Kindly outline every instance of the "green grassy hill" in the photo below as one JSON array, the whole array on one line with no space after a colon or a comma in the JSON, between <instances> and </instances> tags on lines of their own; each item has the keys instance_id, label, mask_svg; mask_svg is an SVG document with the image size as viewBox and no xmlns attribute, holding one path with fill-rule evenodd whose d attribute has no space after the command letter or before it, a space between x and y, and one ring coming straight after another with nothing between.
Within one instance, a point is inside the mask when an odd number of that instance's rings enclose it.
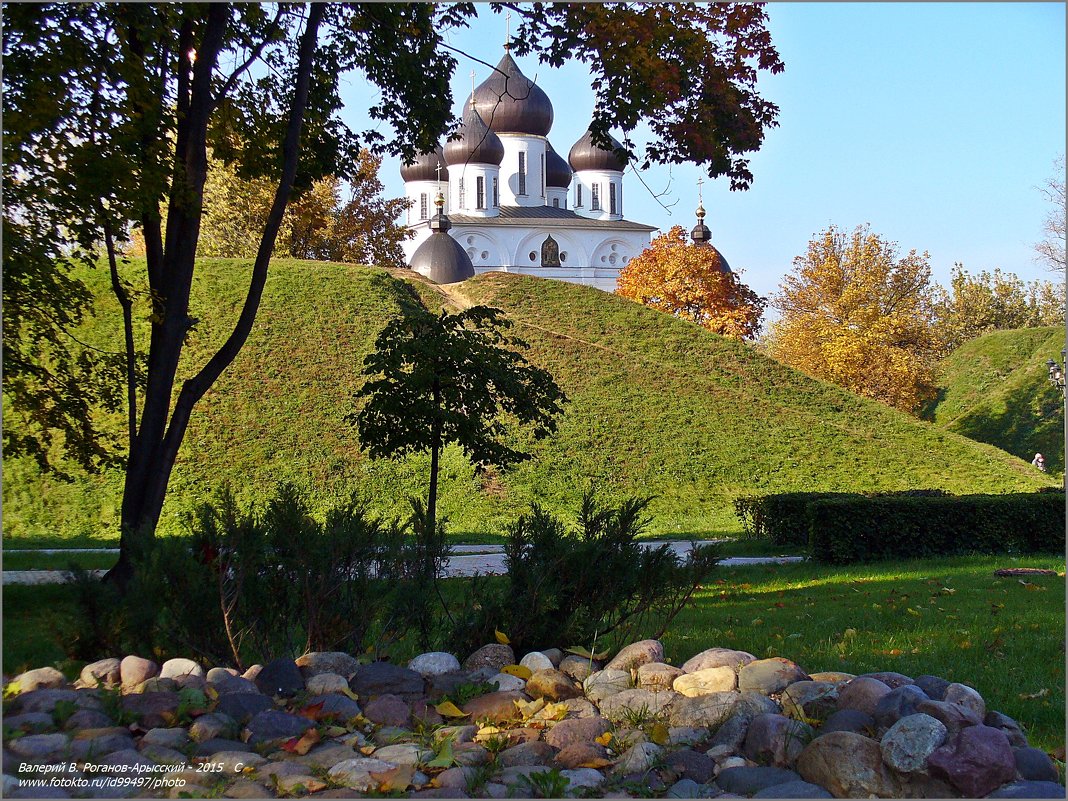
<instances>
[{"instance_id":1,"label":"green grassy hill","mask_svg":"<svg viewBox=\"0 0 1068 801\"><path fill-rule=\"evenodd\" d=\"M945 429L984 443L989 443L1029 462L1036 452L1044 453L1049 471L1056 473L1064 472L1064 419L1063 398L1048 381L1047 359L1058 358L1065 341L1064 328L1048 327L993 332L966 343L950 355L941 366L939 395L923 416Z\"/></svg>"},{"instance_id":2,"label":"green grassy hill","mask_svg":"<svg viewBox=\"0 0 1068 801\"><path fill-rule=\"evenodd\" d=\"M530 343L529 359L551 371L571 398L557 438L533 446L534 459L508 473L476 477L457 451L446 452L442 470L442 507L456 533L491 536L531 501L570 512L587 485L615 497L630 493L655 495L653 532L666 535L727 533L739 530L730 503L740 494L822 489L839 491L943 488L957 493L1027 491L1055 483L1016 458L781 366L745 344L711 335L699 327L590 288L496 272L473 279L459 288L468 301L502 307L516 323L516 333ZM278 481L289 480L307 488L319 505L333 504L355 490L384 515L403 515L407 495L424 495L428 457L413 457L399 463L367 460L344 419L365 355L405 288L400 272L316 262L275 261L257 322L246 348L196 410L174 474L161 525L163 532L178 531L182 512L226 480L244 498L262 499ZM115 537L121 482L118 473L80 477L69 485L41 475L25 460L7 460L4 466L4 536L7 547L30 539ZM191 338L181 373L189 376L225 336L243 296L249 263L210 259L202 263L193 295L192 315L202 320ZM120 342L117 308L106 288L106 271L96 270L86 278L101 290L100 313L80 334L95 346L117 347ZM448 302L440 290L418 279L413 282L430 307Z\"/></svg>"}]
</instances>

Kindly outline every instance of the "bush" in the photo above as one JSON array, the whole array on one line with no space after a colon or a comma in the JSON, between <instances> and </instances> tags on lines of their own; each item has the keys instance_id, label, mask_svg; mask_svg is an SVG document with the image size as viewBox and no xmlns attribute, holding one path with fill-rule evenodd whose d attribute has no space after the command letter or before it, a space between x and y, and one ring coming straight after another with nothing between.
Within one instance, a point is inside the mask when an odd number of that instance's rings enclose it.
<instances>
[{"instance_id":1,"label":"bush","mask_svg":"<svg viewBox=\"0 0 1068 801\"><path fill-rule=\"evenodd\" d=\"M95 631L108 652L152 653L161 658L196 655L209 664L232 663L239 667L278 656L297 656L305 652L338 650L359 654L371 643L379 647L414 630L421 641L428 640L434 628L429 600L447 550L442 529L428 532L416 507L412 536L405 527L374 519L355 501L327 512L322 522L313 518L304 497L290 484L281 485L262 513L239 509L230 491L224 489L213 503L201 504L186 520L189 536L156 539L148 553L138 559L134 581L121 599L107 587L82 592Z\"/></svg>"},{"instance_id":2,"label":"bush","mask_svg":"<svg viewBox=\"0 0 1068 801\"><path fill-rule=\"evenodd\" d=\"M648 500L631 499L614 508L600 508L591 493L583 499L574 533L562 521L535 505L508 529L505 551L508 574L501 591L494 595L486 582L480 588L479 608L465 619L456 638L466 644L480 644L497 628L503 630L521 651L564 643L588 646L636 638L637 634L659 637L715 566L719 556L710 545L694 549L684 560L673 553L667 545L645 548L636 539L648 523L643 516Z\"/></svg>"},{"instance_id":3,"label":"bush","mask_svg":"<svg viewBox=\"0 0 1068 801\"><path fill-rule=\"evenodd\" d=\"M944 491L927 489L896 492L883 492L864 495L856 493L804 492L739 497L734 502L735 512L742 525L744 537L750 539L766 539L776 546L809 546L809 530L808 507L813 501L831 499L860 499L866 497L914 497L945 496Z\"/></svg>"},{"instance_id":4,"label":"bush","mask_svg":"<svg viewBox=\"0 0 1068 801\"><path fill-rule=\"evenodd\" d=\"M1063 492L1006 495L838 497L812 500L807 507L811 556L821 561L841 564L871 560L1004 553L1063 552L1065 545L1065 496Z\"/></svg>"}]
</instances>

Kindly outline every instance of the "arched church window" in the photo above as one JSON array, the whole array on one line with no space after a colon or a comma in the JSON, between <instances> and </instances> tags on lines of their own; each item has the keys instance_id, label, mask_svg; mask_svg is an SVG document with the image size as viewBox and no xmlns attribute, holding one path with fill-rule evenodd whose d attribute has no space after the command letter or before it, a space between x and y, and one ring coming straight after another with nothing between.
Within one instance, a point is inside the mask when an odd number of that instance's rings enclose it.
<instances>
[{"instance_id":1,"label":"arched church window","mask_svg":"<svg viewBox=\"0 0 1068 801\"><path fill-rule=\"evenodd\" d=\"M542 244L541 251L541 266L546 267L557 267L561 266L559 245L553 237L549 234Z\"/></svg>"}]
</instances>

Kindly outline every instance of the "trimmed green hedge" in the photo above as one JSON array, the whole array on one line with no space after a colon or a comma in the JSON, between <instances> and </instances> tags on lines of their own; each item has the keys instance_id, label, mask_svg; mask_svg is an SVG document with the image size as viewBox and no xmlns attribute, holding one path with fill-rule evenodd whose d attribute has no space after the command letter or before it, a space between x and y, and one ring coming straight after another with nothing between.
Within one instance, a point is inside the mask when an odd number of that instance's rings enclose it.
<instances>
[{"instance_id":1,"label":"trimmed green hedge","mask_svg":"<svg viewBox=\"0 0 1068 801\"><path fill-rule=\"evenodd\" d=\"M1063 552L1065 548L1065 494L1061 492L1002 495L845 497L812 499L807 505L810 554L816 560L838 564L885 559L996 553Z\"/></svg>"}]
</instances>

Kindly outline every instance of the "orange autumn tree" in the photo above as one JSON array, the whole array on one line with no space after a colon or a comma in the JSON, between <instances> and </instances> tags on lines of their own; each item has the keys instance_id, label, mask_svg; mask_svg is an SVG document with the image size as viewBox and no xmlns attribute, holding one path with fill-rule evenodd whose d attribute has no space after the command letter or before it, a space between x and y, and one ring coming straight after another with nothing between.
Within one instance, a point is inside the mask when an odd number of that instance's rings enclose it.
<instances>
[{"instance_id":1,"label":"orange autumn tree","mask_svg":"<svg viewBox=\"0 0 1068 801\"><path fill-rule=\"evenodd\" d=\"M753 338L758 334L766 301L741 282L736 274L726 270L722 256L711 246L690 243L685 230L680 226L673 226L670 231L655 238L648 248L631 260L618 277L617 294L696 323L717 334L738 338Z\"/></svg>"},{"instance_id":2,"label":"orange autumn tree","mask_svg":"<svg viewBox=\"0 0 1068 801\"><path fill-rule=\"evenodd\" d=\"M910 413L933 394L932 368L941 346L935 331L934 289L927 253L911 252L898 259L897 246L860 225L849 234L832 225L809 242L807 253L795 259L792 273L785 277L771 304L781 312L781 318L771 326L769 353L777 360L814 377L835 383L863 396L875 399Z\"/></svg>"}]
</instances>

